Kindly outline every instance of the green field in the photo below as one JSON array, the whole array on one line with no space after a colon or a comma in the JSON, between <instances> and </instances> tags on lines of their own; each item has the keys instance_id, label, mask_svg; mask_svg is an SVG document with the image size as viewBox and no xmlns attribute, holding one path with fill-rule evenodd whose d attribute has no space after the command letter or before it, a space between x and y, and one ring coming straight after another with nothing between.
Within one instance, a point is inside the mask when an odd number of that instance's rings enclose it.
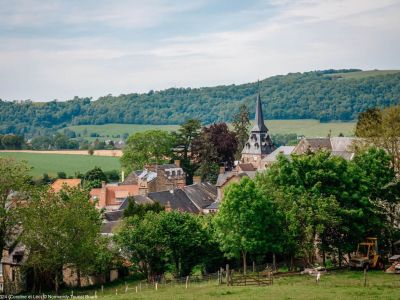
<instances>
[{"instance_id":1,"label":"green field","mask_svg":"<svg viewBox=\"0 0 400 300\"><path fill-rule=\"evenodd\" d=\"M79 134L86 139L95 141L96 137L90 137L90 133L97 133L100 135L100 139L116 139L119 134L121 138L123 134L127 133L130 135L139 132L158 129L161 130L173 131L178 129L180 127L177 125L155 125L133 124L106 124L102 125L87 125L71 126L67 128L73 131L77 134ZM63 132L61 128L60 132Z\"/></svg>"},{"instance_id":2,"label":"green field","mask_svg":"<svg viewBox=\"0 0 400 300\"><path fill-rule=\"evenodd\" d=\"M96 293L97 297L101 299L114 299L118 300L139 299L242 299L248 300L255 299L333 299L337 300L348 299L400 299L400 276L393 274L386 274L381 271L369 271L367 278L367 287L363 287L364 280L362 271L338 271L321 276L320 284L316 285L314 277L307 275L300 275L288 277L275 278L272 286L261 287L257 286L245 287L219 285L215 282L189 284L188 289L183 285L169 286L159 285L157 292L153 285L136 293L136 287L139 283L132 281L127 281L129 291L125 292L125 283L107 285L102 293L99 287L79 291L75 291L74 295L83 295L92 296ZM64 291L67 295L71 291Z\"/></svg>"},{"instance_id":3,"label":"green field","mask_svg":"<svg viewBox=\"0 0 400 300\"><path fill-rule=\"evenodd\" d=\"M342 78L349 79L358 79L375 76L392 74L400 72L400 70L371 70L367 71L358 71L354 72L342 73L326 74L325 76L341 76Z\"/></svg>"},{"instance_id":4,"label":"green field","mask_svg":"<svg viewBox=\"0 0 400 300\"><path fill-rule=\"evenodd\" d=\"M120 166L119 159L115 157L81 155L53 154L29 153L21 153L1 152L0 157L12 157L18 160L25 160L32 169L29 173L34 177L38 177L43 175L44 172L52 176L56 176L58 172L63 171L69 176L74 176L75 172L79 172L83 173L97 166L102 168L103 171L114 170L119 170Z\"/></svg>"},{"instance_id":5,"label":"green field","mask_svg":"<svg viewBox=\"0 0 400 300\"><path fill-rule=\"evenodd\" d=\"M346 135L353 135L355 124L354 122L337 122L321 123L317 120L309 120L306 119L302 120L266 120L266 124L272 135L276 134L295 133L309 137L320 137L327 136L330 130L331 130L333 136L337 136L340 132ZM81 136L90 139L96 139L94 138L90 138L90 133L97 133L100 135L100 139L106 139L115 137L118 135L122 136L122 134L127 133L130 135L134 133L153 129L157 129L171 131L179 129L179 125L149 125L127 124L106 124L104 125L84 125L67 127L69 129L81 134Z\"/></svg>"}]
</instances>

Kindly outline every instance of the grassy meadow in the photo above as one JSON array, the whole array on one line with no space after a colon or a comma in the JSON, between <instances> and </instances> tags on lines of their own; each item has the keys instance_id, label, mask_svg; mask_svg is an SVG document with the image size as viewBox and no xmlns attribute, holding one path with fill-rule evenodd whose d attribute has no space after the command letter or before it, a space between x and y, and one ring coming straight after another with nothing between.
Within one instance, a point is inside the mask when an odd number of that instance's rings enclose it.
<instances>
[{"instance_id":1,"label":"grassy meadow","mask_svg":"<svg viewBox=\"0 0 400 300\"><path fill-rule=\"evenodd\" d=\"M303 135L309 137L323 137L328 135L330 131L334 137L342 133L347 136L353 135L355 124L354 122L338 122L320 123L318 120L304 119L302 120L266 120L266 124L269 129L271 134L280 134L295 133L299 135ZM69 129L81 134L82 137L93 140L97 138L90 138L90 133L97 133L100 135L99 139L106 139L115 137L118 135L122 136L124 133L133 134L137 132L142 132L148 130L157 129L169 131L173 131L178 129L180 125L153 125L131 124L105 124L103 125L88 125L70 126Z\"/></svg>"},{"instance_id":2,"label":"grassy meadow","mask_svg":"<svg viewBox=\"0 0 400 300\"><path fill-rule=\"evenodd\" d=\"M326 74L326 76L340 76L344 78L345 79L359 79L369 77L382 75L386 75L398 73L400 72L400 70L370 70L366 71L358 71L354 72L342 73Z\"/></svg>"},{"instance_id":3,"label":"grassy meadow","mask_svg":"<svg viewBox=\"0 0 400 300\"><path fill-rule=\"evenodd\" d=\"M219 285L215 282L199 283L189 284L188 289L186 289L184 284L180 285L170 286L159 285L156 292L154 285L136 292L137 281L127 281L128 291L125 293L125 284L122 280L118 283L112 283L106 286L103 293L99 287L84 289L74 292L74 295L85 295L92 296L96 293L97 297L101 299L114 299L118 300L139 299L241 299L249 300L254 299L333 299L337 300L356 299L400 299L400 276L395 274L386 274L381 271L369 271L367 278L367 287L363 287L364 280L362 271L342 271L332 272L322 276L319 284L314 283L316 278L309 275L300 275L285 277L275 278L273 286L233 286ZM70 294L71 290L64 290L64 294Z\"/></svg>"},{"instance_id":4,"label":"grassy meadow","mask_svg":"<svg viewBox=\"0 0 400 300\"><path fill-rule=\"evenodd\" d=\"M12 157L18 160L26 161L31 168L30 174L34 177L39 177L46 173L52 176L56 176L58 172L63 171L69 176L73 176L77 172L83 173L97 166L101 167L103 171L114 170L120 170L120 165L118 157L93 156L85 155L52 154L28 153L0 152L0 157Z\"/></svg>"}]
</instances>

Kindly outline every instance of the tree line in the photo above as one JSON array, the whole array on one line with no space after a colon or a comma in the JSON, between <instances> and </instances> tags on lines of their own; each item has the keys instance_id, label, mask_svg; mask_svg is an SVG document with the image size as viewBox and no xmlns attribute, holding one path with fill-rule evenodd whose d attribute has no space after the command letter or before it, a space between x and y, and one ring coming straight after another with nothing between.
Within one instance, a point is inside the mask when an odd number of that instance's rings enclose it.
<instances>
[{"instance_id":1,"label":"tree line","mask_svg":"<svg viewBox=\"0 0 400 300\"><path fill-rule=\"evenodd\" d=\"M350 79L343 79L338 73L358 71L359 70L327 70L302 73L293 73L271 77L257 83L199 88L172 88L160 91L152 91L142 94L124 94L117 96L107 95L94 101L90 98L75 98L65 102L54 101L43 103L35 103L31 101L0 101L0 134L13 133L29 137L48 134L54 130L73 125L120 123L127 124L180 124L191 118L196 118L205 124L233 121L232 112L237 112L241 104L245 104L254 112L254 98L259 91L264 99L263 110L267 119L317 119L323 122L335 120L349 121L357 119L359 113L373 107L384 107L399 104L400 73Z\"/></svg>"}]
</instances>

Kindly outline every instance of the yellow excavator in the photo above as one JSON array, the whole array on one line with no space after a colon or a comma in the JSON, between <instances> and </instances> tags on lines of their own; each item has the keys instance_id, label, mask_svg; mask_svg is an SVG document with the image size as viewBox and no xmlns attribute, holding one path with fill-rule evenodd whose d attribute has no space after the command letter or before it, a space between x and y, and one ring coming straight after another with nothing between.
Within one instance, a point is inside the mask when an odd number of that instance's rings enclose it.
<instances>
[{"instance_id":1,"label":"yellow excavator","mask_svg":"<svg viewBox=\"0 0 400 300\"><path fill-rule=\"evenodd\" d=\"M378 252L377 238L372 237L368 237L364 242L358 244L357 250L355 254L351 258L349 264L351 268L362 268L367 269L371 268L378 269L384 269L384 264L383 260L381 256Z\"/></svg>"}]
</instances>

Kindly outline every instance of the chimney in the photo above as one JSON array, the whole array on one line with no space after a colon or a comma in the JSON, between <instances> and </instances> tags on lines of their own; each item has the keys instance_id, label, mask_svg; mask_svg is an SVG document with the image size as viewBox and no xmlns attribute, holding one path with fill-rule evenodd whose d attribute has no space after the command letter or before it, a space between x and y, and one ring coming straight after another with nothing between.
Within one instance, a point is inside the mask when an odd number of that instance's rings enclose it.
<instances>
[{"instance_id":1,"label":"chimney","mask_svg":"<svg viewBox=\"0 0 400 300\"><path fill-rule=\"evenodd\" d=\"M106 182L104 181L101 182L101 187L104 188L105 188L106 184Z\"/></svg>"},{"instance_id":2,"label":"chimney","mask_svg":"<svg viewBox=\"0 0 400 300\"><path fill-rule=\"evenodd\" d=\"M193 176L193 184L200 184L201 182L201 176Z\"/></svg>"},{"instance_id":3,"label":"chimney","mask_svg":"<svg viewBox=\"0 0 400 300\"><path fill-rule=\"evenodd\" d=\"M144 168L145 169L149 170L147 171L157 172L157 164L147 164L149 165L145 165Z\"/></svg>"},{"instance_id":4,"label":"chimney","mask_svg":"<svg viewBox=\"0 0 400 300\"><path fill-rule=\"evenodd\" d=\"M174 160L174 164L179 168L181 167L181 161L179 160Z\"/></svg>"},{"instance_id":5,"label":"chimney","mask_svg":"<svg viewBox=\"0 0 400 300\"><path fill-rule=\"evenodd\" d=\"M225 172L225 166L220 166L219 170L219 174L224 174Z\"/></svg>"},{"instance_id":6,"label":"chimney","mask_svg":"<svg viewBox=\"0 0 400 300\"><path fill-rule=\"evenodd\" d=\"M121 182L124 182L125 178L125 174L123 170L122 169L121 176Z\"/></svg>"}]
</instances>

